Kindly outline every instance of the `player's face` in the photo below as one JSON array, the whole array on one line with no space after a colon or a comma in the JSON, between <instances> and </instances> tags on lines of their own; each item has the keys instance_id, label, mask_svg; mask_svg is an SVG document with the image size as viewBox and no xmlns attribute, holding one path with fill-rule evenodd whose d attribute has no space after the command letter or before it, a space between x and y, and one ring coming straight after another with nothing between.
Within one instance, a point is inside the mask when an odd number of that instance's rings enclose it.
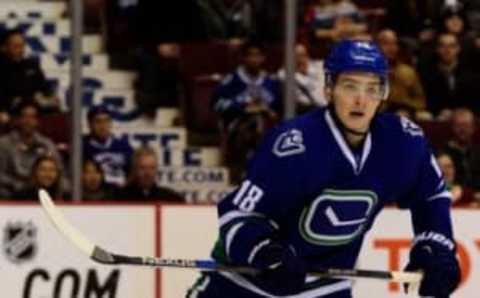
<instances>
[{"instance_id":1,"label":"player's face","mask_svg":"<svg viewBox=\"0 0 480 298\"><path fill-rule=\"evenodd\" d=\"M155 156L149 155L143 155L138 161L136 167L136 175L137 181L141 186L146 187L152 187L155 183L157 171L157 160Z\"/></svg>"},{"instance_id":2,"label":"player's face","mask_svg":"<svg viewBox=\"0 0 480 298\"><path fill-rule=\"evenodd\" d=\"M107 114L98 114L92 119L91 124L91 129L92 133L95 137L100 139L103 140L107 139L111 134L112 126L112 122L110 116Z\"/></svg>"},{"instance_id":3,"label":"player's face","mask_svg":"<svg viewBox=\"0 0 480 298\"><path fill-rule=\"evenodd\" d=\"M43 187L50 187L56 183L58 178L59 174L57 166L55 162L51 160L43 160L38 166L35 173L38 186Z\"/></svg>"},{"instance_id":4,"label":"player's face","mask_svg":"<svg viewBox=\"0 0 480 298\"><path fill-rule=\"evenodd\" d=\"M368 131L370 123L376 112L381 102L384 92L380 78L373 74L362 72L347 72L339 74L333 89L333 104L336 113L342 123L349 129L360 133L364 133Z\"/></svg>"}]
</instances>

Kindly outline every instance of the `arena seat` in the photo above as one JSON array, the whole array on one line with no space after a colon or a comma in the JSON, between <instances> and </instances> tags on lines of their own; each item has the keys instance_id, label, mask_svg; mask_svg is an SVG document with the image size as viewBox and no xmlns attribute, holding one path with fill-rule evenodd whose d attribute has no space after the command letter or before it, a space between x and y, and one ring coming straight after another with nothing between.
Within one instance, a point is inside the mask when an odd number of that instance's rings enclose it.
<instances>
[{"instance_id":1,"label":"arena seat","mask_svg":"<svg viewBox=\"0 0 480 298\"><path fill-rule=\"evenodd\" d=\"M210 100L215 87L219 84L220 80L219 76L205 75L195 77L190 86L185 105L186 124L189 130L206 133L218 133L218 119L216 114L210 109Z\"/></svg>"}]
</instances>

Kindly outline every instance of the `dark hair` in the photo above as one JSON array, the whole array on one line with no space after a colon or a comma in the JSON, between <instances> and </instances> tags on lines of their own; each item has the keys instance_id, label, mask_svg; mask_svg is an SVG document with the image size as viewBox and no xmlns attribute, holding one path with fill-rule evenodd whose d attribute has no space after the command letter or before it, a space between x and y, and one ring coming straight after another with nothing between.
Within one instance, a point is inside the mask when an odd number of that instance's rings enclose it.
<instances>
[{"instance_id":1,"label":"dark hair","mask_svg":"<svg viewBox=\"0 0 480 298\"><path fill-rule=\"evenodd\" d=\"M6 44L11 37L18 34L24 37L24 33L21 31L17 29L10 29L2 32L2 33L0 36L0 45L2 45Z\"/></svg>"},{"instance_id":2,"label":"dark hair","mask_svg":"<svg viewBox=\"0 0 480 298\"><path fill-rule=\"evenodd\" d=\"M438 45L440 41L441 37L448 35L450 35L454 37L458 45L459 44L460 46L460 42L458 36L453 33L443 30L439 32L438 32L435 38L435 44Z\"/></svg>"},{"instance_id":3,"label":"dark hair","mask_svg":"<svg viewBox=\"0 0 480 298\"><path fill-rule=\"evenodd\" d=\"M13 104L10 110L10 114L14 117L19 117L24 110L25 109L29 107L30 107L34 108L38 113L40 109L37 103L34 101L30 99L27 100L21 100L17 103Z\"/></svg>"},{"instance_id":4,"label":"dark hair","mask_svg":"<svg viewBox=\"0 0 480 298\"><path fill-rule=\"evenodd\" d=\"M93 120L93 118L100 114L106 114L110 116L110 111L103 105L98 105L96 106L92 106L90 109L87 114L87 118L89 122Z\"/></svg>"},{"instance_id":5,"label":"dark hair","mask_svg":"<svg viewBox=\"0 0 480 298\"><path fill-rule=\"evenodd\" d=\"M241 50L242 57L243 56L247 55L248 51L252 49L257 49L261 51L263 53L265 52L265 48L264 44L257 39L252 39L247 41L242 45Z\"/></svg>"},{"instance_id":6,"label":"dark hair","mask_svg":"<svg viewBox=\"0 0 480 298\"><path fill-rule=\"evenodd\" d=\"M36 173L38 169L38 168L42 162L49 161L55 164L57 171L57 179L52 188L57 194L61 194L62 192L62 170L58 160L53 157L52 155L47 154L41 156L37 158L32 166L31 171L30 177L32 186L36 186L38 182L36 177Z\"/></svg>"},{"instance_id":7,"label":"dark hair","mask_svg":"<svg viewBox=\"0 0 480 298\"><path fill-rule=\"evenodd\" d=\"M83 160L82 170L84 173L86 165L89 164L93 165L97 171L101 174L101 184L104 184L105 182L105 173L100 163L97 161L91 158L87 158Z\"/></svg>"},{"instance_id":8,"label":"dark hair","mask_svg":"<svg viewBox=\"0 0 480 298\"><path fill-rule=\"evenodd\" d=\"M90 158L85 158L83 162L82 168L85 169L86 165L88 164L92 164L96 169L99 172L104 176L104 172L102 167L100 163L95 160Z\"/></svg>"}]
</instances>

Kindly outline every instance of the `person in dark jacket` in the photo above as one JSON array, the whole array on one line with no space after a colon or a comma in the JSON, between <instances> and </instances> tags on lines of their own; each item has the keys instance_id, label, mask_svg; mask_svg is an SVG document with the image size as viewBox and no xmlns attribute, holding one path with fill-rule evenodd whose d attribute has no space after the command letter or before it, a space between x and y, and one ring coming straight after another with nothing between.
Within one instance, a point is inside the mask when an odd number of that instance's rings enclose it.
<instances>
[{"instance_id":1,"label":"person in dark jacket","mask_svg":"<svg viewBox=\"0 0 480 298\"><path fill-rule=\"evenodd\" d=\"M158 158L156 153L153 149L146 147L141 147L134 152L131 169L127 185L123 188L119 190L119 194L115 197L119 200L144 201L182 202L184 202L184 198L174 191L168 188L159 186L157 182L158 162Z\"/></svg>"},{"instance_id":2,"label":"person in dark jacket","mask_svg":"<svg viewBox=\"0 0 480 298\"><path fill-rule=\"evenodd\" d=\"M83 188L83 193L82 198L85 200L114 200L117 188L112 184L105 182L105 176L101 164L91 159L86 159L83 164L82 180Z\"/></svg>"},{"instance_id":3,"label":"person in dark jacket","mask_svg":"<svg viewBox=\"0 0 480 298\"><path fill-rule=\"evenodd\" d=\"M0 86L0 111L7 111L20 102L28 100L34 100L38 105L42 112L58 111L59 105L59 101L46 78L37 60L33 58L29 58L25 57L25 48L26 42L22 32L15 30L11 30L6 32L2 39L2 47L3 59L1 59L0 76L1 85Z\"/></svg>"}]
</instances>

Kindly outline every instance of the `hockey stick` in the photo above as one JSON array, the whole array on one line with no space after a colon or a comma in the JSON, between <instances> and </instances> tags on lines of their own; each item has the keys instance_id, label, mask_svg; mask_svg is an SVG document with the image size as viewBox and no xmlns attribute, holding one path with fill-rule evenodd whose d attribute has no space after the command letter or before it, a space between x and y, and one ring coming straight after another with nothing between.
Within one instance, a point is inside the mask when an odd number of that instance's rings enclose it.
<instances>
[{"instance_id":1,"label":"hockey stick","mask_svg":"<svg viewBox=\"0 0 480 298\"><path fill-rule=\"evenodd\" d=\"M115 254L101 248L88 239L67 221L62 213L55 205L49 195L45 190L39 190L39 199L42 206L49 218L60 233L91 259L96 262L109 265L130 265L160 267L190 268L202 270L225 271L231 271L239 273L252 274L259 274L258 270L253 268L247 267L228 266L220 264L212 260L165 259L164 258L148 257L131 256ZM316 269L308 274L315 276L334 278L343 278L347 279L368 278L387 280L403 283L416 284L420 282L423 274L410 272L349 269L323 268L325 269Z\"/></svg>"}]
</instances>

